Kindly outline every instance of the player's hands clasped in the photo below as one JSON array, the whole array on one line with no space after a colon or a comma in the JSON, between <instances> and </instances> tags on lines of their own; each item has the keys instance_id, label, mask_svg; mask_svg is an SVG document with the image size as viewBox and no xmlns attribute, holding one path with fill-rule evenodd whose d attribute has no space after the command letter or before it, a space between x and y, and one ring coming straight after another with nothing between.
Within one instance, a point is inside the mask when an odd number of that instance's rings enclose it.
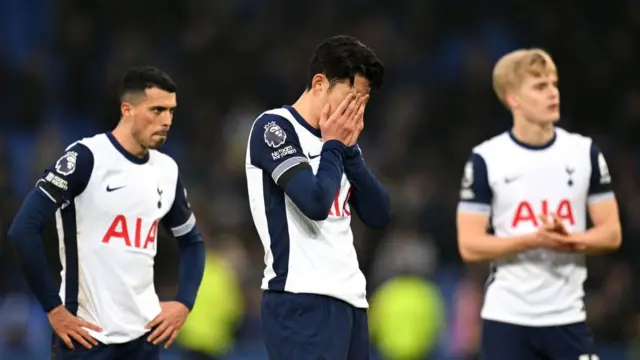
<instances>
[{"instance_id":1,"label":"player's hands clasped","mask_svg":"<svg viewBox=\"0 0 640 360\"><path fill-rule=\"evenodd\" d=\"M571 238L569 233L560 220L555 214L552 214L552 218L550 219L545 215L540 216L541 225L536 234L536 243L537 247L549 248L550 249L561 252L574 252L578 250L578 244Z\"/></svg>"},{"instance_id":2,"label":"player's hands clasped","mask_svg":"<svg viewBox=\"0 0 640 360\"><path fill-rule=\"evenodd\" d=\"M358 127L359 119L363 118L365 98L369 97L358 94L349 93L335 111L332 112L330 104L326 105L321 114L319 125L320 127L323 142L331 140L337 140L346 145L350 145L354 138L354 134L359 134Z\"/></svg>"},{"instance_id":3,"label":"player's hands clasped","mask_svg":"<svg viewBox=\"0 0 640 360\"><path fill-rule=\"evenodd\" d=\"M182 303L176 301L160 302L161 309L161 313L147 325L147 329L155 329L148 338L148 341L156 345L166 341L164 348L170 347L176 339L190 312L188 308Z\"/></svg>"},{"instance_id":4,"label":"player's hands clasped","mask_svg":"<svg viewBox=\"0 0 640 360\"><path fill-rule=\"evenodd\" d=\"M96 325L80 319L69 312L64 305L60 305L49 312L48 315L49 321L54 331L57 335L66 345L70 349L74 349L72 339L76 341L88 349L90 349L94 346L98 345L98 341L89 334L84 328L87 328L99 332L103 331L100 327Z\"/></svg>"}]
</instances>

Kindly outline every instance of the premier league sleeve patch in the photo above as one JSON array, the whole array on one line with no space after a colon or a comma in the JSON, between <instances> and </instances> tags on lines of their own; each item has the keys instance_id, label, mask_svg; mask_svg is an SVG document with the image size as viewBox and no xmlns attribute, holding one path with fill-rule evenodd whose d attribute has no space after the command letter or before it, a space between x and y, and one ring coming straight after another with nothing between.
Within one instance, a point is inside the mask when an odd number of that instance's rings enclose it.
<instances>
[{"instance_id":1,"label":"premier league sleeve patch","mask_svg":"<svg viewBox=\"0 0 640 360\"><path fill-rule=\"evenodd\" d=\"M274 122L270 122L265 126L264 139L268 146L273 148L277 148L286 142L286 134L282 128Z\"/></svg>"},{"instance_id":2,"label":"premier league sleeve patch","mask_svg":"<svg viewBox=\"0 0 640 360\"><path fill-rule=\"evenodd\" d=\"M65 154L60 158L59 158L55 165L56 172L64 176L67 176L71 174L75 171L77 162L77 158L78 154L73 151L69 151Z\"/></svg>"}]
</instances>

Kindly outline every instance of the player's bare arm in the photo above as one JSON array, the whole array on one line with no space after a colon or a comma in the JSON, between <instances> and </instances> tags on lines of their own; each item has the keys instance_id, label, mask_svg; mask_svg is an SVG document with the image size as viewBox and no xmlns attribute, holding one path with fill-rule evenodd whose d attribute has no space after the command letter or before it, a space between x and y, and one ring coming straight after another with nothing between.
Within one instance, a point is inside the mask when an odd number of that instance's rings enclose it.
<instances>
[{"instance_id":1,"label":"player's bare arm","mask_svg":"<svg viewBox=\"0 0 640 360\"><path fill-rule=\"evenodd\" d=\"M593 227L585 232L579 233L571 234L571 240L575 243L578 250L588 254L599 254L617 250L620 246L622 241L621 226L619 216L618 204L615 198L608 198L588 205L588 213L593 223Z\"/></svg>"},{"instance_id":2,"label":"player's bare arm","mask_svg":"<svg viewBox=\"0 0 640 360\"><path fill-rule=\"evenodd\" d=\"M622 241L621 228L618 205L612 186L612 178L605 157L597 145L592 142L590 151L591 167L591 175L588 198L587 211L594 227L583 232L571 234L571 238L576 244L578 250L590 254L596 254L609 252L617 250L620 246Z\"/></svg>"},{"instance_id":3,"label":"player's bare arm","mask_svg":"<svg viewBox=\"0 0 640 360\"><path fill-rule=\"evenodd\" d=\"M487 234L487 230L489 223L489 215L466 212L458 212L457 217L457 223L458 245L460 254L463 260L467 262L477 262L488 261L504 257L513 254L525 251L533 248L536 241L536 233L506 238L498 238L492 235Z\"/></svg>"}]
</instances>

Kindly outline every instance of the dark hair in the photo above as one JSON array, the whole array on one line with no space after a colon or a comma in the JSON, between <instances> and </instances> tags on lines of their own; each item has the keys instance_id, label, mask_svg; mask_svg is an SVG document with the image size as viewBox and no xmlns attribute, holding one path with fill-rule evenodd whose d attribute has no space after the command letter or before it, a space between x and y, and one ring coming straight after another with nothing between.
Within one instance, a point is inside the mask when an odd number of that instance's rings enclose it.
<instances>
[{"instance_id":1,"label":"dark hair","mask_svg":"<svg viewBox=\"0 0 640 360\"><path fill-rule=\"evenodd\" d=\"M129 69L124 75L121 82L119 94L121 101L125 95L133 93L144 93L145 89L157 88L174 94L177 90L177 86L173 80L164 72L152 66L137 66Z\"/></svg>"},{"instance_id":2,"label":"dark hair","mask_svg":"<svg viewBox=\"0 0 640 360\"><path fill-rule=\"evenodd\" d=\"M384 66L373 50L352 36L342 35L338 35L327 39L318 45L313 54L310 61L308 77L306 87L311 90L312 85L312 80L315 75L321 73L325 75L331 83L342 80L349 80L352 86L356 73L369 80L371 88L377 88L381 86L384 73Z\"/></svg>"}]
</instances>

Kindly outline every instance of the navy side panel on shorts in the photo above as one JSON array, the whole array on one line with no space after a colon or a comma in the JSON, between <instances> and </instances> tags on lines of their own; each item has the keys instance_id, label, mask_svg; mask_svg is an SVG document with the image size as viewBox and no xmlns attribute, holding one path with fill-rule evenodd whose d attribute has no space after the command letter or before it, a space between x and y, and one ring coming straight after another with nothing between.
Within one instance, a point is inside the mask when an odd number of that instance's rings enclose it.
<instances>
[{"instance_id":1,"label":"navy side panel on shorts","mask_svg":"<svg viewBox=\"0 0 640 360\"><path fill-rule=\"evenodd\" d=\"M296 294L284 292L264 291L262 301L262 324L264 333L265 343L270 360L322 360L369 360L369 337L366 310L356 308L349 304L340 300L325 296L312 294Z\"/></svg>"},{"instance_id":2,"label":"navy side panel on shorts","mask_svg":"<svg viewBox=\"0 0 640 360\"><path fill-rule=\"evenodd\" d=\"M591 359L591 355L596 355L593 338L588 326L585 322L578 323L560 326L533 328L535 335L535 343L544 359L562 360Z\"/></svg>"}]
</instances>

